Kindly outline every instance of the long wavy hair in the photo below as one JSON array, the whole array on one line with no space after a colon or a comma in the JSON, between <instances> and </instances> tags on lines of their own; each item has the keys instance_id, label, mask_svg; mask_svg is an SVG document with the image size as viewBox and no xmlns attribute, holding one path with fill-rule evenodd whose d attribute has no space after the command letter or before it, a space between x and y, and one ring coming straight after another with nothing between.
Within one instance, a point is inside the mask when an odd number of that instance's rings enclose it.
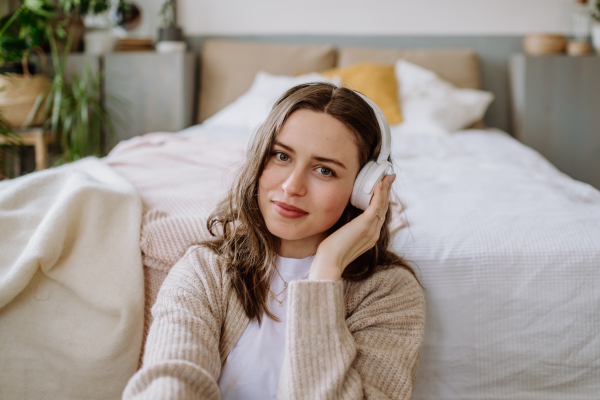
<instances>
[{"instance_id":1,"label":"long wavy hair","mask_svg":"<svg viewBox=\"0 0 600 400\"><path fill-rule=\"evenodd\" d=\"M242 304L248 317L261 323L261 317L265 314L274 320L279 321L270 311L267 304L268 290L275 272L273 261L280 247L280 239L272 234L268 229L259 208L257 196L259 178L271 154L273 145L285 121L296 110L305 109L328 114L345 124L353 134L358 149L360 168L369 161L376 159L382 144L381 133L373 110L363 99L352 90L327 83L311 83L296 86L284 93L277 101L256 135L249 152L228 194L211 214L207 222L207 227L213 238L199 244L211 249L223 259L234 290ZM348 265L341 278L352 281L359 281L367 278L379 270L395 267L405 268L416 278L414 272L403 258L388 250L390 239L389 223L392 217L389 208L376 245ZM364 212L348 203L340 218L329 230L330 234Z\"/></svg>"}]
</instances>

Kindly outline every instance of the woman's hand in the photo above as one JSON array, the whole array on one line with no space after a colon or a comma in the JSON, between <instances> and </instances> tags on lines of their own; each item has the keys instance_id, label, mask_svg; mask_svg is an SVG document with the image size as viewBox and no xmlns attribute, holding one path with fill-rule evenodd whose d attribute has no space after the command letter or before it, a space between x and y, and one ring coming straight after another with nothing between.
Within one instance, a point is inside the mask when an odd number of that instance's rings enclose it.
<instances>
[{"instance_id":1,"label":"woman's hand","mask_svg":"<svg viewBox=\"0 0 600 400\"><path fill-rule=\"evenodd\" d=\"M388 208L388 204L391 185L395 179L395 175L386 175L380 183L376 185L373 196L367 209L360 215L336 231L320 243L310 269L309 280L339 280L344 270L350 263L375 245L379 237Z\"/></svg>"}]
</instances>

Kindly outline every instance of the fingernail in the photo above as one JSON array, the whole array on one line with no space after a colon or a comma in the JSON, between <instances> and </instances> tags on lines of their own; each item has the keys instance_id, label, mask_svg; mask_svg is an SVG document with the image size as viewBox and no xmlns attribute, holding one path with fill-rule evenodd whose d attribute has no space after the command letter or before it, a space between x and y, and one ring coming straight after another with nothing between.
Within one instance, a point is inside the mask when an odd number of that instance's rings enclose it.
<instances>
[{"instance_id":1,"label":"fingernail","mask_svg":"<svg viewBox=\"0 0 600 400\"><path fill-rule=\"evenodd\" d=\"M396 178L396 174L392 174L394 175L391 175L390 184L394 182Z\"/></svg>"},{"instance_id":2,"label":"fingernail","mask_svg":"<svg viewBox=\"0 0 600 400\"><path fill-rule=\"evenodd\" d=\"M381 181L380 180L379 185L380 189L384 188L383 187L383 182Z\"/></svg>"}]
</instances>

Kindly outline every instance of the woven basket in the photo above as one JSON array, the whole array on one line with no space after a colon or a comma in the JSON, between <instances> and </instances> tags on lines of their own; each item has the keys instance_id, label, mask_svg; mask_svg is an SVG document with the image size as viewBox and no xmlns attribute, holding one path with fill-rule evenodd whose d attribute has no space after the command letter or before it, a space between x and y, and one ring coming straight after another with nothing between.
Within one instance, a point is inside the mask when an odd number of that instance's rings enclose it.
<instances>
[{"instance_id":1,"label":"woven basket","mask_svg":"<svg viewBox=\"0 0 600 400\"><path fill-rule=\"evenodd\" d=\"M564 35L542 34L528 34L523 41L523 47L525 52L530 55L536 55L557 54L564 53L567 45L567 39Z\"/></svg>"},{"instance_id":2,"label":"woven basket","mask_svg":"<svg viewBox=\"0 0 600 400\"><path fill-rule=\"evenodd\" d=\"M31 75L27 66L27 61L29 53L24 54L22 61L24 74L19 74L9 73L5 75L0 75L0 88L4 88L0 92L0 110L4 119L13 127L18 128L24 125L38 97L51 83L46 73L47 69L45 54L40 49L34 49L40 56L42 63L42 74ZM30 123L29 126L41 125L43 122L43 113L42 111L44 104L41 104L36 120Z\"/></svg>"},{"instance_id":3,"label":"woven basket","mask_svg":"<svg viewBox=\"0 0 600 400\"><path fill-rule=\"evenodd\" d=\"M572 40L567 43L567 54L571 56L581 56L591 54L592 50L591 45L586 41Z\"/></svg>"}]
</instances>

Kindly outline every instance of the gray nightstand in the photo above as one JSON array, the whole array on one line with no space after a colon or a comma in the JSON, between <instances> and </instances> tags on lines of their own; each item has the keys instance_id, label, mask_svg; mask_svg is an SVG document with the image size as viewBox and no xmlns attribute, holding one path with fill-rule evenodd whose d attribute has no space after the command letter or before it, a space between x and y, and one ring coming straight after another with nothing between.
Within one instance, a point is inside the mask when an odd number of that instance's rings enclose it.
<instances>
[{"instance_id":1,"label":"gray nightstand","mask_svg":"<svg viewBox=\"0 0 600 400\"><path fill-rule=\"evenodd\" d=\"M529 56L518 54L511 57L509 67L512 105L513 131L516 138L539 152L559 169L573 178L591 184L600 190L600 56L571 57L567 56Z\"/></svg>"},{"instance_id":2,"label":"gray nightstand","mask_svg":"<svg viewBox=\"0 0 600 400\"><path fill-rule=\"evenodd\" d=\"M106 145L110 149L119 141L147 133L159 131L175 132L193 124L194 98L197 58L197 54L193 52L160 54L155 52L117 52L104 55L104 78L106 94L119 98L125 104L121 105L107 98L106 103L110 110L117 112L123 121L115 126L116 137Z\"/></svg>"}]
</instances>

